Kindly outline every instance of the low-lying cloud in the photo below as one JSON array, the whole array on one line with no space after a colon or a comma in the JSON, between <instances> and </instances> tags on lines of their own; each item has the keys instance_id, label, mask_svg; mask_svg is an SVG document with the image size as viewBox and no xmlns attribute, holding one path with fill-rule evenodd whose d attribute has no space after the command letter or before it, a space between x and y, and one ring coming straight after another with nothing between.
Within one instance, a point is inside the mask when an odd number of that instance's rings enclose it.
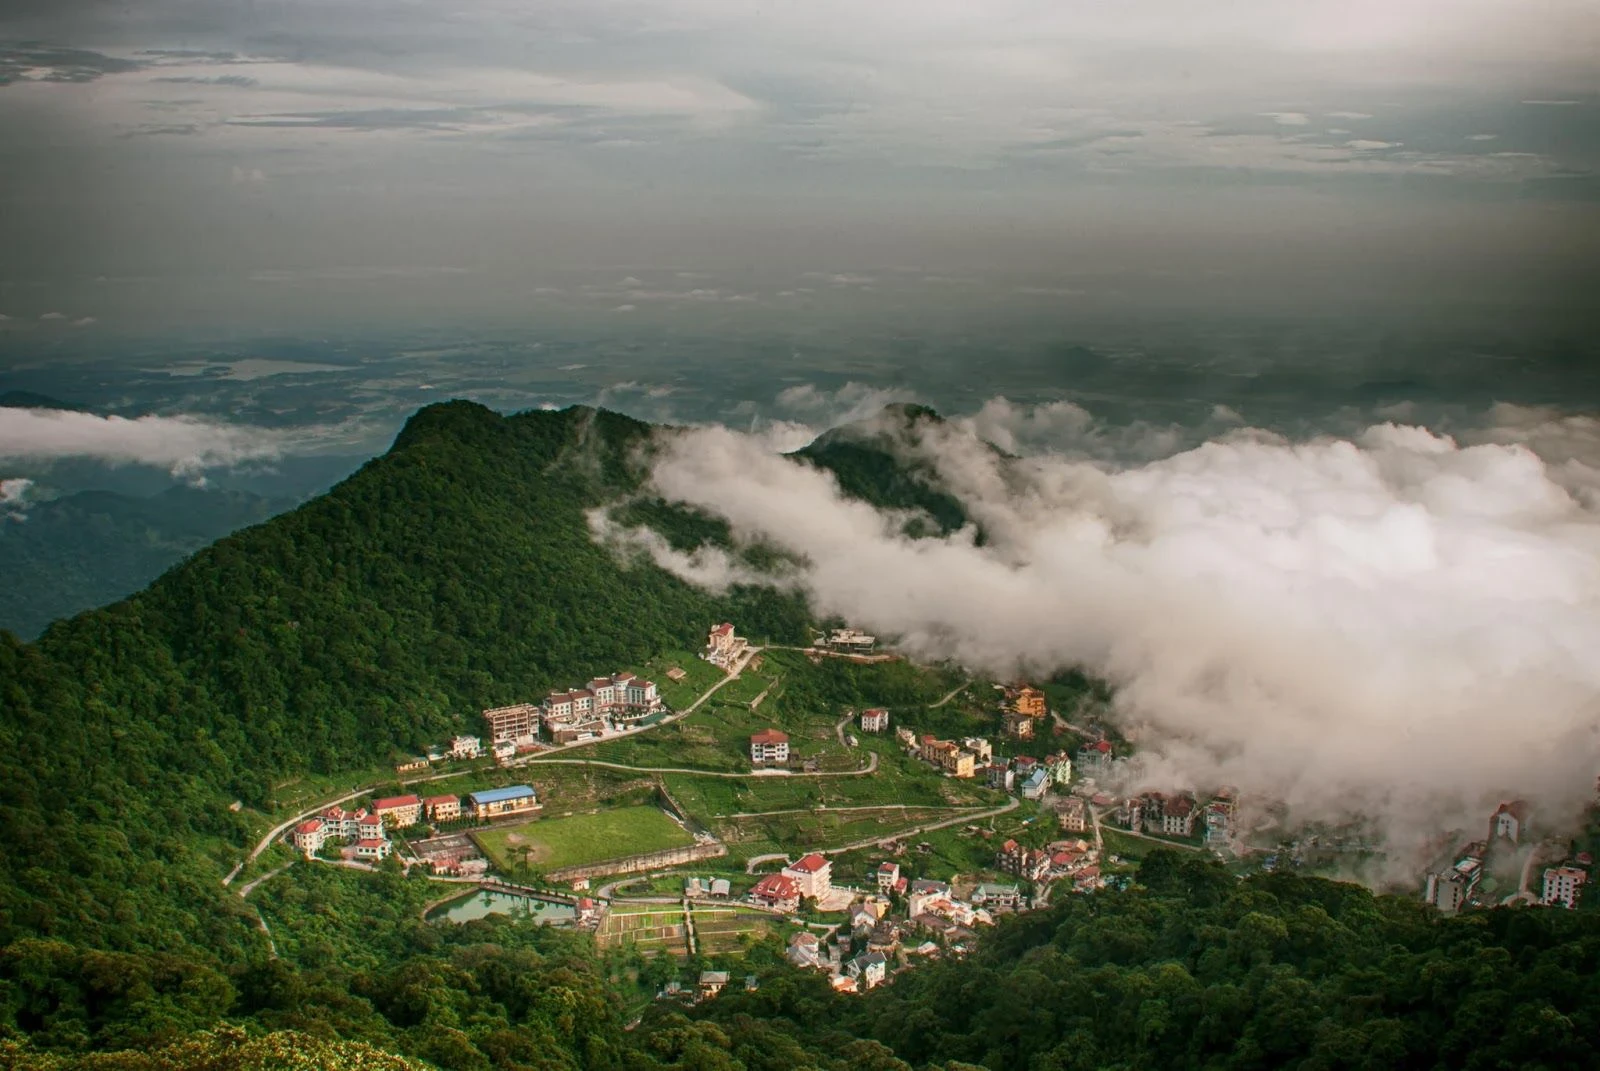
<instances>
[{"instance_id":1,"label":"low-lying cloud","mask_svg":"<svg viewBox=\"0 0 1600 1071\"><path fill-rule=\"evenodd\" d=\"M995 676L1046 674L1076 665L1113 682L1119 719L1142 745L1138 776L1155 787L1236 785L1312 816L1383 815L1392 837L1408 839L1464 821L1480 829L1494 800L1510 793L1534 799L1549 823L1574 813L1593 788L1600 738L1600 428L1589 418L1502 407L1477 431L1453 438L1416 426L1384 422L1350 438L1287 439L1265 431L1236 427L1193 449L1123 462L1045 451L1006 458L983 439L1020 454L1046 431L1091 434L1093 419L1072 405L1029 409L995 401L970 420L918 425L899 448L931 467L977 525L938 539L907 539L903 518L842 496L831 475L774 453L759 439L718 427L663 434L651 481L661 496L725 519L739 542L780 547L802 563L780 582L803 589L816 609L891 636L914 657L955 660ZM734 557L706 552L686 556L647 536L603 528L604 537L624 540L690 581L710 587L748 579Z\"/></svg>"},{"instance_id":2,"label":"low-lying cloud","mask_svg":"<svg viewBox=\"0 0 1600 1071\"><path fill-rule=\"evenodd\" d=\"M222 424L195 417L150 415L128 418L62 410L15 408L0 408L0 459L46 461L70 458L91 458L115 465L144 464L169 470L178 477L194 477L205 469L277 457L284 451L284 434L269 429Z\"/></svg>"}]
</instances>

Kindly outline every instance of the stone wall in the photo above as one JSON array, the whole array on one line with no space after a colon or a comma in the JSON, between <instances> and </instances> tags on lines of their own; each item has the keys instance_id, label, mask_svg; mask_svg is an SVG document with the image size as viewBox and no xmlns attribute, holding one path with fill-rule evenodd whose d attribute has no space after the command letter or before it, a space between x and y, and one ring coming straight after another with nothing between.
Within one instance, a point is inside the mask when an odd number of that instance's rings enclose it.
<instances>
[{"instance_id":1,"label":"stone wall","mask_svg":"<svg viewBox=\"0 0 1600 1071\"><path fill-rule=\"evenodd\" d=\"M725 856L728 848L719 842L710 842L627 857L617 858L584 865L563 868L546 872L547 880L564 882L606 875L621 875L668 868L711 858Z\"/></svg>"}]
</instances>

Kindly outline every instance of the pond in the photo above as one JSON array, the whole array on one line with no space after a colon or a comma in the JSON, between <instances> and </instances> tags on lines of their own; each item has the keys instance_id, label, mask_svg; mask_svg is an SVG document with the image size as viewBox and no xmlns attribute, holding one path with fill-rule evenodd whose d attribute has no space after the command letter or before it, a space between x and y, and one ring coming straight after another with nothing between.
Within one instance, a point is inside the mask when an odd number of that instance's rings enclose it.
<instances>
[{"instance_id":1,"label":"pond","mask_svg":"<svg viewBox=\"0 0 1600 1071\"><path fill-rule=\"evenodd\" d=\"M525 896L480 890L476 890L431 909L426 917L429 921L446 920L459 923L480 919L492 914L500 914L530 918L544 924L562 924L572 922L577 914L570 904L552 902Z\"/></svg>"}]
</instances>

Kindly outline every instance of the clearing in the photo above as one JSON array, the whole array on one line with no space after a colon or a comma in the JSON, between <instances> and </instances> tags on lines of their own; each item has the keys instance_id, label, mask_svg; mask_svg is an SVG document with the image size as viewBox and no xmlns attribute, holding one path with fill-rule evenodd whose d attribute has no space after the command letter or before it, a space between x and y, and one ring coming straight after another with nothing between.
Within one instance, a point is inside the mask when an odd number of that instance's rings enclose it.
<instances>
[{"instance_id":1,"label":"clearing","mask_svg":"<svg viewBox=\"0 0 1600 1071\"><path fill-rule=\"evenodd\" d=\"M516 825L477 830L472 834L497 871L510 875L521 868L555 869L690 845L694 838L659 808L652 806L635 806L558 818L537 819Z\"/></svg>"}]
</instances>

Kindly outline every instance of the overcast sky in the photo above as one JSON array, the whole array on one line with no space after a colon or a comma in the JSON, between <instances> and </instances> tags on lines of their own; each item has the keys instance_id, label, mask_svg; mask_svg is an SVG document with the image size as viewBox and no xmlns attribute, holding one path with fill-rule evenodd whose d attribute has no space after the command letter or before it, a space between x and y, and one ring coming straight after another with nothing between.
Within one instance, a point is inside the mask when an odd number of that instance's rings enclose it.
<instances>
[{"instance_id":1,"label":"overcast sky","mask_svg":"<svg viewBox=\"0 0 1600 1071\"><path fill-rule=\"evenodd\" d=\"M716 301L777 313L800 292L867 286L890 268L961 280L961 289L1064 303L1200 297L1241 307L1287 300L1336 312L1345 300L1504 302L1507 306L1574 303L1592 286L1600 189L1600 7L1592 0L1126 0L768 0L140 0L10 0L0 14L0 194L8 224L0 264L0 329L77 332L235 320L292 329L333 320L394 322L450 314L506 321L550 305L613 316ZM583 297L574 273L638 279L639 300ZM664 287L643 271L677 272Z\"/></svg>"}]
</instances>

